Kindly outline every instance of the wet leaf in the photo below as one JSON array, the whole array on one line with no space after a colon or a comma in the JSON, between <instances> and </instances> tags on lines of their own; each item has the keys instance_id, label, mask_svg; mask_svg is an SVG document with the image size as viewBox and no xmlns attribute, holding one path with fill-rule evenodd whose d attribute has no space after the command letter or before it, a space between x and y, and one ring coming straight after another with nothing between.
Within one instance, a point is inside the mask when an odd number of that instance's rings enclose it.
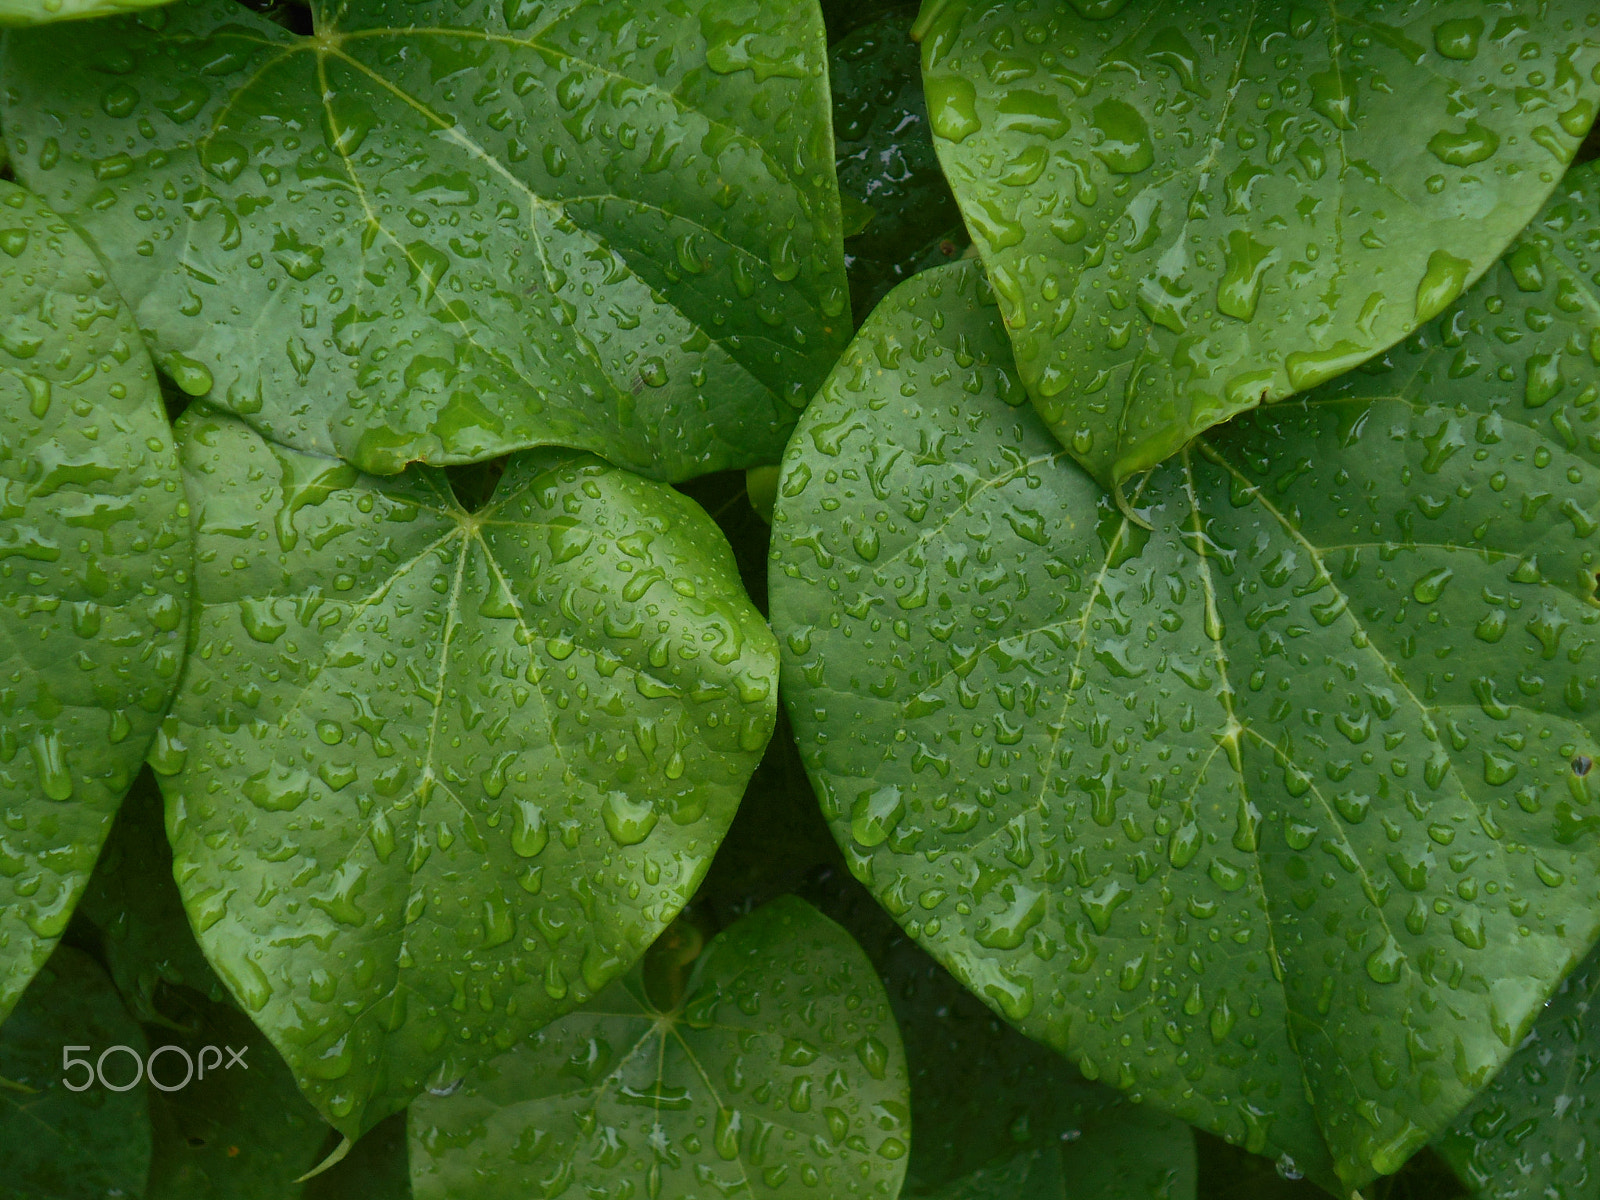
<instances>
[{"instance_id":1,"label":"wet leaf","mask_svg":"<svg viewBox=\"0 0 1600 1200\"><path fill-rule=\"evenodd\" d=\"M97 17L156 7L168 0L0 0L0 26L22 26Z\"/></svg>"},{"instance_id":2,"label":"wet leaf","mask_svg":"<svg viewBox=\"0 0 1600 1200\"><path fill-rule=\"evenodd\" d=\"M720 0L626 9L608 5L372 0L313 6L313 32L302 37L227 0L190 0L145 20L14 34L5 52L7 134L22 181L54 201L93 237L154 340L159 364L188 392L241 416L273 439L387 475L414 461L461 463L536 445L573 445L661 479L774 460L800 407L849 335L838 196L832 172L822 20L806 0Z\"/></svg>"},{"instance_id":3,"label":"wet leaf","mask_svg":"<svg viewBox=\"0 0 1600 1200\"><path fill-rule=\"evenodd\" d=\"M1600 1004L1600 954L1594 954L1567 978L1512 1059L1436 1147L1480 1200L1578 1200L1593 1195L1600 1172L1596 1151L1600 1122L1600 1083L1593 1071L1600 1058Z\"/></svg>"},{"instance_id":4,"label":"wet leaf","mask_svg":"<svg viewBox=\"0 0 1600 1200\"><path fill-rule=\"evenodd\" d=\"M1589 318L1562 313L1560 295L1592 314L1595 294L1576 272L1600 208L1587 168L1535 226L1551 244L1539 289L1515 255L1465 302L1362 373L1231 423L1128 490L1143 530L1072 464L1025 402L996 313L973 268L950 267L904 284L874 316L802 422L785 461L774 525L773 622L785 651L784 688L803 758L852 869L911 934L995 1009L1105 1082L1329 1183L1334 1165L1349 1186L1391 1171L1452 1120L1500 1066L1597 930L1593 781L1572 765L1592 757L1600 679L1592 655L1599 523L1589 519L1598 453L1576 431L1600 416ZM1565 404L1538 399L1558 375Z\"/></svg>"},{"instance_id":5,"label":"wet leaf","mask_svg":"<svg viewBox=\"0 0 1600 1200\"><path fill-rule=\"evenodd\" d=\"M134 325L91 250L56 215L12 183L0 182L0 797L7 816L0 837L0 1020L63 933L176 682L182 662L192 561L187 511L154 371Z\"/></svg>"},{"instance_id":6,"label":"wet leaf","mask_svg":"<svg viewBox=\"0 0 1600 1200\"><path fill-rule=\"evenodd\" d=\"M1193 1200L1196 1188L1196 1167L1193 1140L1186 1127L1171 1118L1145 1109L1122 1107L1068 1138L1048 1147L1028 1150L1005 1160L985 1166L930 1195L930 1200L1055 1200L1069 1195L1074 1200Z\"/></svg>"},{"instance_id":7,"label":"wet leaf","mask_svg":"<svg viewBox=\"0 0 1600 1200\"><path fill-rule=\"evenodd\" d=\"M422 467L385 481L338 462L272 446L238 420L193 408L179 425L199 544L194 657L174 706L162 771L179 888L208 960L289 1063L306 1094L340 1131L354 1136L404 1104L437 1074L449 1079L594 995L629 966L689 898L725 830L774 722L776 657L770 633L741 590L732 557L704 512L676 492L576 452L545 450L513 456L490 502L470 513L455 502L443 473Z\"/></svg>"},{"instance_id":8,"label":"wet leaf","mask_svg":"<svg viewBox=\"0 0 1600 1200\"><path fill-rule=\"evenodd\" d=\"M1586 0L1487 8L1470 0L1386 0L1360 5L1127 5L1121 0L1048 0L1033 7L930 0L919 21L930 113L941 159L996 289L1024 383L1057 439L1107 487L1174 454L1194 435L1238 412L1317 385L1391 345L1439 313L1490 266L1548 196L1593 121L1600 91L1600 19Z\"/></svg>"},{"instance_id":9,"label":"wet leaf","mask_svg":"<svg viewBox=\"0 0 1600 1200\"><path fill-rule=\"evenodd\" d=\"M742 919L711 941L694 968L681 1003L657 1008L637 971L596 1000L480 1067L452 1095L420 1098L409 1115L413 1191L418 1200L489 1200L573 1191L667 1197L758 1194L779 1199L897 1196L910 1134L905 1058L883 988L859 947L837 926L794 897L781 897Z\"/></svg>"},{"instance_id":10,"label":"wet leaf","mask_svg":"<svg viewBox=\"0 0 1600 1200\"><path fill-rule=\"evenodd\" d=\"M112 1196L143 1196L151 1152L144 1082L116 1091L96 1081L84 1091L68 1090L62 1079L81 1085L86 1067L63 1067L63 1047L73 1047L72 1057L94 1064L104 1052L104 1075L119 1088L134 1077L133 1053L142 1059L147 1050L144 1036L103 972L84 952L61 946L39 972L0 1030L0 1151L7 1200L103 1200ZM105 1053L113 1046L126 1046L130 1050Z\"/></svg>"}]
</instances>

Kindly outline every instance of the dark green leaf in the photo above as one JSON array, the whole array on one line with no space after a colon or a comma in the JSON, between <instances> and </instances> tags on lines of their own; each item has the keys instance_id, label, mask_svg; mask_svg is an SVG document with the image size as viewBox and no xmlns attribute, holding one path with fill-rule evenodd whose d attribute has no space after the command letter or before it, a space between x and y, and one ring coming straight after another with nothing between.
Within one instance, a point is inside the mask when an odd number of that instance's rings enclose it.
<instances>
[{"instance_id":1,"label":"dark green leaf","mask_svg":"<svg viewBox=\"0 0 1600 1200\"><path fill-rule=\"evenodd\" d=\"M563 1192L673 1197L709 1195L894 1199L905 1168L909 1128L905 1060L886 995L861 950L845 932L799 899L782 896L716 936L696 963L681 1002L658 1008L636 972L602 996L472 1073L453 1095L423 1097L410 1109L413 1186L418 1200L493 1200Z\"/></svg>"},{"instance_id":2,"label":"dark green leaf","mask_svg":"<svg viewBox=\"0 0 1600 1200\"><path fill-rule=\"evenodd\" d=\"M1600 1052L1600 954L1594 954L1566 980L1513 1058L1436 1147L1482 1200L1583 1200L1594 1195L1600 1179Z\"/></svg>"},{"instance_id":3,"label":"dark green leaf","mask_svg":"<svg viewBox=\"0 0 1600 1200\"><path fill-rule=\"evenodd\" d=\"M222 987L198 948L172 875L172 854L166 838L161 794L152 773L143 770L122 805L77 911L100 929L103 958L124 1000L141 1020L167 1023L156 1005L160 985L185 985L216 1000L222 999Z\"/></svg>"},{"instance_id":4,"label":"dark green leaf","mask_svg":"<svg viewBox=\"0 0 1600 1200\"><path fill-rule=\"evenodd\" d=\"M1590 353L1595 295L1561 245L1517 253L1463 304L1364 373L1237 421L1145 479L1129 495L1150 530L1135 526L1060 450L1029 408L977 270L950 267L904 284L867 325L802 423L785 461L774 528L773 621L786 650L784 684L802 753L851 866L914 937L1001 1013L1098 1076L1161 1108L1328 1180L1328 1150L1348 1185L1396 1169L1488 1082L1596 931L1597 804L1574 759L1594 752L1600 681L1594 660L1597 454L1578 431L1600 416L1600 371ZM1600 206L1587 168L1541 220L1583 258Z\"/></svg>"},{"instance_id":5,"label":"dark green leaf","mask_svg":"<svg viewBox=\"0 0 1600 1200\"><path fill-rule=\"evenodd\" d=\"M1057 1200L1069 1196L1074 1200L1195 1200L1196 1170L1193 1140L1184 1124L1146 1109L1120 1107L1111 1114L1051 1146L1029 1150L1004 1161L985 1166L931 1195L930 1200Z\"/></svg>"},{"instance_id":6,"label":"dark green leaf","mask_svg":"<svg viewBox=\"0 0 1600 1200\"><path fill-rule=\"evenodd\" d=\"M924 261L930 243L945 241L949 248L940 261L947 261L964 247L959 212L934 150L922 88L919 51L909 36L917 5L897 7L856 28L830 49L836 167L845 208L856 212L858 229L845 228L853 312L858 324L894 285L916 270L933 264Z\"/></svg>"},{"instance_id":7,"label":"dark green leaf","mask_svg":"<svg viewBox=\"0 0 1600 1200\"><path fill-rule=\"evenodd\" d=\"M290 1064L307 1095L338 1129L353 1136L406 1103L437 1072L450 1079L597 993L639 956L693 892L771 732L776 702L776 653L770 633L741 590L730 553L703 511L673 490L574 452L542 450L512 457L491 501L470 514L454 501L442 472L420 467L388 480L268 443L240 421L192 408L180 423L186 478L197 508L196 652L175 705L162 770L180 890L209 961Z\"/></svg>"},{"instance_id":8,"label":"dark green leaf","mask_svg":"<svg viewBox=\"0 0 1600 1200\"><path fill-rule=\"evenodd\" d=\"M713 0L626 9L574 0L362 1L314 6L314 32L301 37L229 0L191 0L147 17L12 35L4 56L6 133L24 181L63 208L93 237L154 340L159 363L189 392L242 416L273 439L387 475L414 461L461 463L535 445L577 446L656 477L673 479L775 459L800 406L849 336L838 195L831 171L825 49L820 15L808 0Z\"/></svg>"},{"instance_id":9,"label":"dark green leaf","mask_svg":"<svg viewBox=\"0 0 1600 1200\"><path fill-rule=\"evenodd\" d=\"M1490 265L1545 200L1593 121L1600 87L1600 23L1590 0L1484 6L1474 0L1378 0L1360 5L1126 4L1121 0L1044 0L1029 8L964 0L929 0L919 21L930 110L940 155L996 289L1023 383L1060 442L1108 487L1169 457L1201 431L1237 412L1312 387L1388 347L1443 310Z\"/></svg>"},{"instance_id":10,"label":"dark green leaf","mask_svg":"<svg viewBox=\"0 0 1600 1200\"><path fill-rule=\"evenodd\" d=\"M84 1091L69 1090L62 1082L83 1083L85 1067L63 1068L63 1047L73 1046L72 1057L93 1064L113 1046L126 1046L143 1061L147 1048L143 1033L124 1007L104 972L81 951L64 945L39 972L0 1032L0 1187L7 1200L97 1200L143 1196L151 1152L145 1082L121 1091L103 1087L98 1079ZM106 1053L105 1075L119 1087L135 1076L131 1053Z\"/></svg>"},{"instance_id":11,"label":"dark green leaf","mask_svg":"<svg viewBox=\"0 0 1600 1200\"><path fill-rule=\"evenodd\" d=\"M7 819L0 841L0 1020L7 1013L66 927L116 812L154 735L182 665L192 561L187 512L154 371L135 327L91 250L52 211L13 184L0 182L0 792Z\"/></svg>"}]
</instances>

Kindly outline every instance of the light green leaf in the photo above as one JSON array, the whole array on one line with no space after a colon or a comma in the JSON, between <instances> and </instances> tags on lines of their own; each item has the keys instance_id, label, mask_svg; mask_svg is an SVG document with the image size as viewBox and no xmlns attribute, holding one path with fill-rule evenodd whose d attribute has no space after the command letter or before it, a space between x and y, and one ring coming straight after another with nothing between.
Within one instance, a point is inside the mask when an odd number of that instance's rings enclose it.
<instances>
[{"instance_id":1,"label":"light green leaf","mask_svg":"<svg viewBox=\"0 0 1600 1200\"><path fill-rule=\"evenodd\" d=\"M1595 954L1567 978L1511 1061L1435 1147L1481 1200L1578 1200L1594 1194L1600 1171L1600 1083L1594 1068L1600 1060L1600 954Z\"/></svg>"},{"instance_id":2,"label":"light green leaf","mask_svg":"<svg viewBox=\"0 0 1600 1200\"><path fill-rule=\"evenodd\" d=\"M153 775L145 769L124 800L76 911L100 930L102 958L127 1005L141 1021L170 1025L157 1006L157 991L162 985L187 986L215 1001L223 999L223 988L198 948L172 874L172 853L166 837L161 793Z\"/></svg>"},{"instance_id":3,"label":"light green leaf","mask_svg":"<svg viewBox=\"0 0 1600 1200\"><path fill-rule=\"evenodd\" d=\"M0 0L0 26L24 26L105 16L155 7L168 2L168 0Z\"/></svg>"},{"instance_id":4,"label":"light green leaf","mask_svg":"<svg viewBox=\"0 0 1600 1200\"><path fill-rule=\"evenodd\" d=\"M804 759L853 870L934 956L1023 1030L1067 1053L1089 1074L1330 1184L1328 1153L1348 1186L1389 1171L1450 1123L1508 1057L1548 996L1598 932L1594 784L1570 764L1595 753L1597 572L1596 457L1585 431L1600 415L1593 287L1577 271L1600 210L1588 168L1536 225L1562 239L1531 268L1515 255L1463 304L1361 374L1233 422L1129 489L1142 530L1066 457L1028 406L976 269L950 267L904 284L870 321L804 418L785 460L774 526L773 623L785 648L784 689Z\"/></svg>"},{"instance_id":5,"label":"light green leaf","mask_svg":"<svg viewBox=\"0 0 1600 1200\"><path fill-rule=\"evenodd\" d=\"M513 457L489 502L470 513L456 503L443 473L422 467L385 481L338 462L270 445L240 421L194 408L179 423L185 472L197 512L196 644L156 767L162 773L177 880L208 961L290 1064L307 1095L341 1132L354 1136L409 1101L437 1072L450 1079L596 994L631 964L693 893L770 735L776 707L776 652L770 632L741 589L732 556L705 512L677 492L575 452L544 450Z\"/></svg>"},{"instance_id":6,"label":"light green leaf","mask_svg":"<svg viewBox=\"0 0 1600 1200\"><path fill-rule=\"evenodd\" d=\"M142 1080L123 1091L104 1087L98 1078L84 1091L68 1090L62 1080L78 1084L104 1053L104 1076L120 1088L136 1076L133 1055L140 1057L139 1075L148 1049L144 1036L101 969L86 955L73 947L60 947L40 971L0 1030L0 1162L4 1166L3 1187L7 1200L104 1200L112 1196L142 1197L152 1150L146 1104L147 1086ZM91 1066L64 1067L63 1047L72 1047L72 1057ZM113 1046L129 1049L107 1053Z\"/></svg>"},{"instance_id":7,"label":"light green leaf","mask_svg":"<svg viewBox=\"0 0 1600 1200\"><path fill-rule=\"evenodd\" d=\"M0 181L0 799L9 815L0 842L0 1020L5 1016L64 930L175 685L183 657L192 556L185 502L154 371L130 319L92 252L55 213L13 184Z\"/></svg>"},{"instance_id":8,"label":"light green leaf","mask_svg":"<svg viewBox=\"0 0 1600 1200\"><path fill-rule=\"evenodd\" d=\"M11 35L4 55L6 132L20 178L71 215L100 247L156 346L157 360L185 390L239 415L275 440L387 475L414 461L455 464L549 443L586 449L655 477L673 479L776 459L796 414L849 335L821 17L808 0L712 0L628 9L573 0L365 1L313 5L314 33L301 37L229 0L192 0L140 18Z\"/></svg>"},{"instance_id":9,"label":"light green leaf","mask_svg":"<svg viewBox=\"0 0 1600 1200\"><path fill-rule=\"evenodd\" d=\"M1171 1118L1142 1108L1119 1107L1112 1115L1090 1123L1074 1137L981 1168L931 1195L930 1200L1121 1200L1195 1200L1196 1166L1193 1139L1187 1127Z\"/></svg>"},{"instance_id":10,"label":"light green leaf","mask_svg":"<svg viewBox=\"0 0 1600 1200\"><path fill-rule=\"evenodd\" d=\"M453 1095L420 1098L409 1114L413 1191L418 1200L493 1200L573 1193L684 1197L705 1195L895 1199L904 1172L910 1124L905 1057L883 987L860 948L837 926L794 897L780 897L739 921L708 943L678 1003L656 1002L637 971L596 1000L476 1070Z\"/></svg>"},{"instance_id":11,"label":"light green leaf","mask_svg":"<svg viewBox=\"0 0 1600 1200\"><path fill-rule=\"evenodd\" d=\"M919 22L930 111L939 154L994 284L1024 384L1059 441L1108 488L1176 453L1191 437L1233 414L1314 386L1388 347L1443 310L1492 264L1549 195L1593 120L1600 90L1600 20L1589 0L1487 7L1473 0L1378 0L1322 6L1125 4L1123 0L1045 0L1029 9L964 0L927 0Z\"/></svg>"}]
</instances>

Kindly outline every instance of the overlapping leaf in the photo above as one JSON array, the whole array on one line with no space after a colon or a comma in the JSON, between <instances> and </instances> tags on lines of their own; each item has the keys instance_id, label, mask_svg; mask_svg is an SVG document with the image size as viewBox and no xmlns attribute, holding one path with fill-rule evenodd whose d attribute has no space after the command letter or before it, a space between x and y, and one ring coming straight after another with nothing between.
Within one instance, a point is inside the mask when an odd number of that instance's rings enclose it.
<instances>
[{"instance_id":1,"label":"overlapping leaf","mask_svg":"<svg viewBox=\"0 0 1600 1200\"><path fill-rule=\"evenodd\" d=\"M23 26L98 17L155 7L168 2L168 0L0 0L0 26Z\"/></svg>"},{"instance_id":2,"label":"overlapping leaf","mask_svg":"<svg viewBox=\"0 0 1600 1200\"><path fill-rule=\"evenodd\" d=\"M708 943L676 1004L651 995L639 973L475 1071L453 1095L421 1098L410 1111L413 1190L419 1200L496 1200L576 1192L670 1197L700 1195L849 1198L898 1196L910 1134L906 1063L884 988L860 948L836 925L794 897L780 897L742 919Z\"/></svg>"},{"instance_id":3,"label":"overlapping leaf","mask_svg":"<svg viewBox=\"0 0 1600 1200\"><path fill-rule=\"evenodd\" d=\"M1600 18L1586 0L1484 6L1474 0L1345 0L1329 5L1051 0L1027 7L962 0L927 0L920 20L929 106L941 159L995 286L1023 382L1058 439L1107 487L1172 455L1195 434L1239 411L1317 385L1382 350L1438 314L1492 263L1548 196L1593 121L1600 91Z\"/></svg>"},{"instance_id":4,"label":"overlapping leaf","mask_svg":"<svg viewBox=\"0 0 1600 1200\"><path fill-rule=\"evenodd\" d=\"M1600 696L1594 653L1600 522L1595 513L1600 382L1594 351L1596 173L1577 172L1501 269L1402 348L1333 386L1235 421L1129 490L1150 531L1125 519L1025 407L996 311L978 298L976 272L952 267L907 283L876 313L805 418L786 458L774 529L773 621L785 646L785 695L808 768L852 867L913 936L1010 1019L1101 1077L1160 1107L1328 1180L1329 1156L1348 1185L1396 1168L1485 1086L1598 930L1592 721Z\"/></svg>"},{"instance_id":5,"label":"overlapping leaf","mask_svg":"<svg viewBox=\"0 0 1600 1200\"><path fill-rule=\"evenodd\" d=\"M191 408L179 427L198 540L195 648L160 757L179 887L208 959L290 1064L307 1095L338 1129L353 1136L409 1101L436 1072L450 1079L602 990L638 956L693 892L771 732L776 701L776 656L770 633L743 593L731 556L705 513L675 491L574 452L539 451L513 457L491 500L470 514L455 502L443 474L423 467L384 481L340 463L271 445L238 420Z\"/></svg>"},{"instance_id":6,"label":"overlapping leaf","mask_svg":"<svg viewBox=\"0 0 1600 1200\"><path fill-rule=\"evenodd\" d=\"M1600 1062L1600 955L1592 955L1563 985L1510 1062L1437 1146L1481 1200L1578 1200L1593 1195L1600 1176L1600 1080L1595 1071Z\"/></svg>"},{"instance_id":7,"label":"overlapping leaf","mask_svg":"<svg viewBox=\"0 0 1600 1200\"><path fill-rule=\"evenodd\" d=\"M5 1016L64 930L178 678L183 653L191 556L187 512L154 371L133 324L93 253L56 214L13 184L0 182L0 796L8 816L0 836L0 1020Z\"/></svg>"},{"instance_id":8,"label":"overlapping leaf","mask_svg":"<svg viewBox=\"0 0 1600 1200\"><path fill-rule=\"evenodd\" d=\"M64 945L51 957L0 1030L0 1154L7 1200L102 1200L106 1197L142 1195L151 1158L146 1085L142 1079L147 1042L102 970L83 952ZM103 1087L97 1078L85 1091L67 1089L64 1079L78 1086L103 1054L105 1076L115 1087ZM91 1064L63 1069L63 1049L71 1045L73 1058Z\"/></svg>"},{"instance_id":9,"label":"overlapping leaf","mask_svg":"<svg viewBox=\"0 0 1600 1200\"><path fill-rule=\"evenodd\" d=\"M285 443L390 474L412 461L466 462L537 444L580 447L656 477L674 479L775 458L801 405L849 334L821 17L805 0L719 0L628 8L571 0L415 4L375 0L313 6L313 33L301 37L229 0L191 0L143 17L13 34L5 47L5 129L19 176L89 232L178 384Z\"/></svg>"}]
</instances>

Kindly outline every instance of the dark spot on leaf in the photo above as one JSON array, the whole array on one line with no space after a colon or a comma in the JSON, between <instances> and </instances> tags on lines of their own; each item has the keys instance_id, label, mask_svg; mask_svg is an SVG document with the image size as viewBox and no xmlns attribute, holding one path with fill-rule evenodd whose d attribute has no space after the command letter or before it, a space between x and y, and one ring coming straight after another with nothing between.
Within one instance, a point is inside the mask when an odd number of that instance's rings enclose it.
<instances>
[{"instance_id":1,"label":"dark spot on leaf","mask_svg":"<svg viewBox=\"0 0 1600 1200\"><path fill-rule=\"evenodd\" d=\"M200 1149L206 1146L207 1142L205 1138L197 1136L189 1136L186 1140L188 1145L192 1148Z\"/></svg>"}]
</instances>

